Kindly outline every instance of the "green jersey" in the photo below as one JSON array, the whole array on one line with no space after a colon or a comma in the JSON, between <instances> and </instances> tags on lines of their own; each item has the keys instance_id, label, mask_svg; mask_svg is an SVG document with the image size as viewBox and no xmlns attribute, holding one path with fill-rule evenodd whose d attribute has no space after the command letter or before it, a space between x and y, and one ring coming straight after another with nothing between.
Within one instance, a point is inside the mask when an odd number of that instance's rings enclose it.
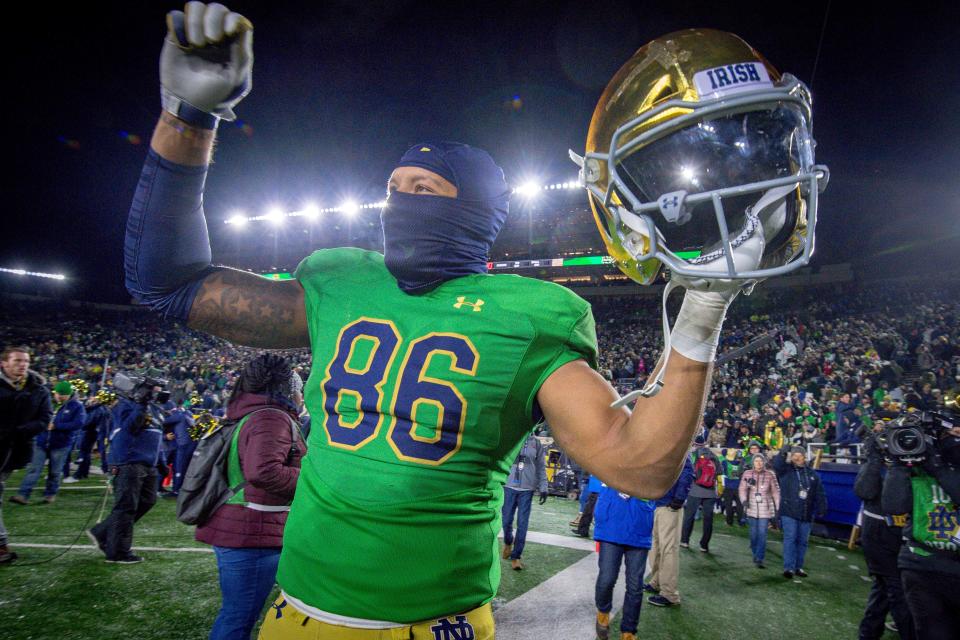
<instances>
[{"instance_id":1,"label":"green jersey","mask_svg":"<svg viewBox=\"0 0 960 640\"><path fill-rule=\"evenodd\" d=\"M568 290L547 282L510 275L477 274L453 279L422 295L405 295L384 265L382 254L354 249L334 249L315 252L301 263L295 275L304 289L313 360L304 395L313 426L285 533L277 581L286 593L302 605L336 616L372 621L410 623L469 610L490 601L498 590L500 574L497 547L503 484L516 453L533 426L537 391L546 378L561 365L581 358L596 367L596 336L589 304Z\"/></svg>"},{"instance_id":2,"label":"green jersey","mask_svg":"<svg viewBox=\"0 0 960 640\"><path fill-rule=\"evenodd\" d=\"M923 556L930 555L926 549L933 549L960 554L960 512L957 505L933 477L923 474L917 474L911 478L913 505L910 524L907 530L911 539L919 544L920 548L911 546L910 550Z\"/></svg>"}]
</instances>

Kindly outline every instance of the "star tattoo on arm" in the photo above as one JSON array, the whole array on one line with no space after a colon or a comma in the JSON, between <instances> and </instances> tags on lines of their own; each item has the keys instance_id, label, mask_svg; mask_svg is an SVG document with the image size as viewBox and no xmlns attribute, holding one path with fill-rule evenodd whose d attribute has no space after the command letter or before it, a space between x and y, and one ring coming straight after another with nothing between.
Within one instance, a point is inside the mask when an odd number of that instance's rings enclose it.
<instances>
[{"instance_id":1,"label":"star tattoo on arm","mask_svg":"<svg viewBox=\"0 0 960 640\"><path fill-rule=\"evenodd\" d=\"M228 340L237 344L259 348L280 349L309 347L309 341L303 288L295 281L272 281L251 273L230 269L221 269L206 277L191 308L188 323L190 327Z\"/></svg>"}]
</instances>

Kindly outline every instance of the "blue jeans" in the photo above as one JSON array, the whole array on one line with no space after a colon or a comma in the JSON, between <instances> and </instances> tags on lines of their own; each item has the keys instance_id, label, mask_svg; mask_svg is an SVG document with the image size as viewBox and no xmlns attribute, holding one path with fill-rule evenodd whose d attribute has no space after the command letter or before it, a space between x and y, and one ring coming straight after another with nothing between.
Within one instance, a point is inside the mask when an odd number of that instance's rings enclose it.
<instances>
[{"instance_id":1,"label":"blue jeans","mask_svg":"<svg viewBox=\"0 0 960 640\"><path fill-rule=\"evenodd\" d=\"M261 611L274 585L280 556L281 548L238 548L214 546L218 567L222 604L209 636L210 640L227 640L248 639Z\"/></svg>"},{"instance_id":2,"label":"blue jeans","mask_svg":"<svg viewBox=\"0 0 960 640\"><path fill-rule=\"evenodd\" d=\"M648 550L604 541L600 541L599 564L599 572L595 588L595 603L598 611L606 613L611 612L613 590L620 572L621 560L625 563L626 588L620 629L621 633L636 633L642 602L642 580L647 560Z\"/></svg>"},{"instance_id":3,"label":"blue jeans","mask_svg":"<svg viewBox=\"0 0 960 640\"><path fill-rule=\"evenodd\" d=\"M64 461L68 452L72 449L72 445L49 451L35 445L33 451L33 457L19 488L18 492L24 499L29 499L31 492L41 476L45 464L49 458L49 467L44 494L45 497L55 496L58 492L63 473Z\"/></svg>"},{"instance_id":4,"label":"blue jeans","mask_svg":"<svg viewBox=\"0 0 960 640\"><path fill-rule=\"evenodd\" d=\"M760 518L748 517L749 527L749 535L750 545L754 563L763 562L765 555L767 533L769 518Z\"/></svg>"},{"instance_id":5,"label":"blue jeans","mask_svg":"<svg viewBox=\"0 0 960 640\"><path fill-rule=\"evenodd\" d=\"M808 544L808 540L812 525L812 522L805 522L786 516L781 516L783 532L783 565L785 571L795 571L802 568Z\"/></svg>"},{"instance_id":6,"label":"blue jeans","mask_svg":"<svg viewBox=\"0 0 960 640\"><path fill-rule=\"evenodd\" d=\"M525 542L534 491L518 491L505 486L504 491L504 503L502 511L502 516L504 535L504 541L506 545L513 545L510 559L517 559L521 558ZM517 526L516 535L512 532L513 512L517 510Z\"/></svg>"},{"instance_id":7,"label":"blue jeans","mask_svg":"<svg viewBox=\"0 0 960 640\"><path fill-rule=\"evenodd\" d=\"M63 463L63 476L69 477L71 473L70 471L71 461L71 455L78 444L79 440L82 435L82 431L77 430L70 433L70 441L67 447L67 454L64 458Z\"/></svg>"}]
</instances>

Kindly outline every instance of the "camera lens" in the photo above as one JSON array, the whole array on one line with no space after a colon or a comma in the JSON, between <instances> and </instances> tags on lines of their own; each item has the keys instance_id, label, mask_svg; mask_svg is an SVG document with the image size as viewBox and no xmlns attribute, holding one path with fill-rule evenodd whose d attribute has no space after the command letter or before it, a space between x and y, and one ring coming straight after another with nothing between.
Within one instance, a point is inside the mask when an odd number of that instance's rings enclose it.
<instances>
[{"instance_id":1,"label":"camera lens","mask_svg":"<svg viewBox=\"0 0 960 640\"><path fill-rule=\"evenodd\" d=\"M910 454L920 452L923 448L923 441L922 434L917 430L913 428L905 428L898 431L894 436L894 440L898 448L905 453Z\"/></svg>"}]
</instances>

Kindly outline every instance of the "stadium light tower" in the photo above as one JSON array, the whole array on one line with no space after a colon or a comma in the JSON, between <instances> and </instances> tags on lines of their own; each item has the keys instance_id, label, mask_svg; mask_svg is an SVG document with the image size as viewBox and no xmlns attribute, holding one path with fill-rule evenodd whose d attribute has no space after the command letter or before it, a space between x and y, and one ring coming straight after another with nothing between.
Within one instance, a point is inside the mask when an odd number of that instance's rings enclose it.
<instances>
[{"instance_id":1,"label":"stadium light tower","mask_svg":"<svg viewBox=\"0 0 960 640\"><path fill-rule=\"evenodd\" d=\"M348 217L352 218L358 213L359 209L359 205L354 201L350 200L345 202L339 207L342 212Z\"/></svg>"},{"instance_id":2,"label":"stadium light tower","mask_svg":"<svg viewBox=\"0 0 960 640\"><path fill-rule=\"evenodd\" d=\"M303 210L303 216L307 218L308 221L314 221L318 218L320 214L320 210L318 206L314 203L308 203Z\"/></svg>"},{"instance_id":3,"label":"stadium light tower","mask_svg":"<svg viewBox=\"0 0 960 640\"><path fill-rule=\"evenodd\" d=\"M538 197L543 189L537 181L530 180L525 182L517 187L515 190L518 194L526 198L530 199Z\"/></svg>"},{"instance_id":4,"label":"stadium light tower","mask_svg":"<svg viewBox=\"0 0 960 640\"><path fill-rule=\"evenodd\" d=\"M236 212L225 222L228 224L234 225L238 227L243 227L247 222L247 217L240 212Z\"/></svg>"},{"instance_id":5,"label":"stadium light tower","mask_svg":"<svg viewBox=\"0 0 960 640\"><path fill-rule=\"evenodd\" d=\"M265 218L275 225L280 225L285 217L285 215L282 209L278 207L272 207L269 211Z\"/></svg>"},{"instance_id":6,"label":"stadium light tower","mask_svg":"<svg viewBox=\"0 0 960 640\"><path fill-rule=\"evenodd\" d=\"M16 275L57 280L65 280L66 276L62 274L35 272L19 268L9 269L11 268L0 268L0 273L4 273Z\"/></svg>"}]
</instances>

